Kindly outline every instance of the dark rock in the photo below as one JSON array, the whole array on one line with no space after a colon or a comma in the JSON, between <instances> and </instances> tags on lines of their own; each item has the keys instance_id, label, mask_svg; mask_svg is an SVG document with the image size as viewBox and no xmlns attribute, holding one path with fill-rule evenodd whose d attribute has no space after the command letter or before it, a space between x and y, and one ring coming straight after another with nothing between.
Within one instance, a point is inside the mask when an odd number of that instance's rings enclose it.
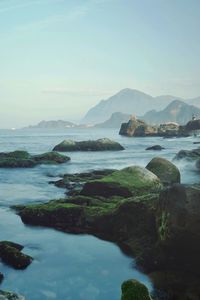
<instances>
[{"instance_id":1,"label":"dark rock","mask_svg":"<svg viewBox=\"0 0 200 300\"><path fill-rule=\"evenodd\" d=\"M121 300L151 300L147 287L143 284L139 282L136 280L128 280L123 283L121 287L122 293Z\"/></svg>"},{"instance_id":2,"label":"dark rock","mask_svg":"<svg viewBox=\"0 0 200 300\"><path fill-rule=\"evenodd\" d=\"M185 159L190 161L194 161L200 158L200 148L196 148L198 149L188 150L182 150L178 152L174 158L174 160L176 160Z\"/></svg>"},{"instance_id":3,"label":"dark rock","mask_svg":"<svg viewBox=\"0 0 200 300\"><path fill-rule=\"evenodd\" d=\"M146 150L154 150L159 151L165 149L165 148L159 145L156 145L146 148Z\"/></svg>"},{"instance_id":4,"label":"dark rock","mask_svg":"<svg viewBox=\"0 0 200 300\"><path fill-rule=\"evenodd\" d=\"M115 151L124 150L124 147L123 147L118 143L109 139L105 138L101 138L103 139L94 140L82 141L65 140L59 144L54 147L53 151L67 152L70 151Z\"/></svg>"},{"instance_id":5,"label":"dark rock","mask_svg":"<svg viewBox=\"0 0 200 300\"><path fill-rule=\"evenodd\" d=\"M174 183L180 183L180 172L176 166L174 164L164 158L156 157L150 161L146 167L146 168L157 176L161 181L164 185L170 185Z\"/></svg>"},{"instance_id":6,"label":"dark rock","mask_svg":"<svg viewBox=\"0 0 200 300\"><path fill-rule=\"evenodd\" d=\"M137 119L133 116L128 122L129 123L122 123L119 134L121 135L130 136L145 136L147 135L154 136L156 132L156 130L154 127L150 126L147 125L144 121Z\"/></svg>"},{"instance_id":7,"label":"dark rock","mask_svg":"<svg viewBox=\"0 0 200 300\"><path fill-rule=\"evenodd\" d=\"M11 266L16 269L24 269L32 262L33 258L29 256L22 253L21 251L23 248L24 247L18 244L6 241L2 241L1 243L0 241L0 257L2 261L3 262Z\"/></svg>"},{"instance_id":8,"label":"dark rock","mask_svg":"<svg viewBox=\"0 0 200 300\"><path fill-rule=\"evenodd\" d=\"M30 155L28 152L24 151L13 151L15 152L1 153L0 154L0 168L26 168L33 167L40 164L58 164L66 162L70 160L70 158L68 157L55 152L50 152L39 155Z\"/></svg>"},{"instance_id":9,"label":"dark rock","mask_svg":"<svg viewBox=\"0 0 200 300\"><path fill-rule=\"evenodd\" d=\"M192 120L188 122L185 126L185 128L186 130L191 132L192 131L200 130L200 119L195 119L197 120Z\"/></svg>"},{"instance_id":10,"label":"dark rock","mask_svg":"<svg viewBox=\"0 0 200 300\"><path fill-rule=\"evenodd\" d=\"M0 300L26 300L24 296L14 293L6 291L4 291L0 290Z\"/></svg>"},{"instance_id":11,"label":"dark rock","mask_svg":"<svg viewBox=\"0 0 200 300\"><path fill-rule=\"evenodd\" d=\"M4 276L0 271L0 285L3 280L4 278Z\"/></svg>"}]
</instances>

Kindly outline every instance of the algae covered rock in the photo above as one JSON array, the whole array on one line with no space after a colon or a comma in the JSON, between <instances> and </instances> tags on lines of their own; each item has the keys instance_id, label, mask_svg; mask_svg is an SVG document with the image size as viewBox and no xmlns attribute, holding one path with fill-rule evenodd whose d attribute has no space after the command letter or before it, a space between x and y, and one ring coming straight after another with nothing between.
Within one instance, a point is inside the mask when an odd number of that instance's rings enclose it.
<instances>
[{"instance_id":1,"label":"algae covered rock","mask_svg":"<svg viewBox=\"0 0 200 300\"><path fill-rule=\"evenodd\" d=\"M19 294L6 291L4 291L0 290L0 300L26 300L25 297Z\"/></svg>"},{"instance_id":2,"label":"algae covered rock","mask_svg":"<svg viewBox=\"0 0 200 300\"><path fill-rule=\"evenodd\" d=\"M111 140L107 138L103 138L101 139L95 140L81 141L65 140L59 144L54 147L53 150L54 151L66 152L71 151L115 151L124 150L124 147L119 144L118 142Z\"/></svg>"},{"instance_id":3,"label":"algae covered rock","mask_svg":"<svg viewBox=\"0 0 200 300\"><path fill-rule=\"evenodd\" d=\"M151 300L148 289L147 288L145 285L136 280L128 280L123 283L121 287L122 293L121 300Z\"/></svg>"},{"instance_id":4,"label":"algae covered rock","mask_svg":"<svg viewBox=\"0 0 200 300\"><path fill-rule=\"evenodd\" d=\"M153 173L158 176L163 184L167 185L175 183L180 183L180 172L176 166L174 164L167 160L163 158L159 157L155 157L150 161L146 167L147 169Z\"/></svg>"},{"instance_id":5,"label":"algae covered rock","mask_svg":"<svg viewBox=\"0 0 200 300\"><path fill-rule=\"evenodd\" d=\"M16 269L24 269L30 265L33 259L33 258L28 255L23 254L21 251L23 248L23 246L22 245L7 241L4 241L0 242L0 257L2 261L3 262L11 266Z\"/></svg>"},{"instance_id":6,"label":"algae covered rock","mask_svg":"<svg viewBox=\"0 0 200 300\"><path fill-rule=\"evenodd\" d=\"M106 176L102 179L89 182L85 184L80 194L87 195L95 195L108 196L117 195L127 197L141 193L149 192L151 190L158 190L162 186L160 181L158 177L154 174L146 169L138 166L134 166L132 167L128 167L118 171L113 172L111 175Z\"/></svg>"},{"instance_id":7,"label":"algae covered rock","mask_svg":"<svg viewBox=\"0 0 200 300\"><path fill-rule=\"evenodd\" d=\"M11 152L5 152L0 153L0 168L26 168L35 167L36 165L43 164L58 164L66 162L70 160L70 158L66 156L60 154L56 152L48 152L43 154L37 155L32 155L25 151L15 151Z\"/></svg>"}]
</instances>

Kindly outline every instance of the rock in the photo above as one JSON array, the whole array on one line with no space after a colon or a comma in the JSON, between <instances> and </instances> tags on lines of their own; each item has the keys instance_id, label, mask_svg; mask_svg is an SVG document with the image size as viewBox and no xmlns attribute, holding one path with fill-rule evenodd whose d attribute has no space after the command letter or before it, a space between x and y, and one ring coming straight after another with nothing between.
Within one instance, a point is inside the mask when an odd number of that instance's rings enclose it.
<instances>
[{"instance_id":1,"label":"rock","mask_svg":"<svg viewBox=\"0 0 200 300\"><path fill-rule=\"evenodd\" d=\"M185 126L185 128L188 132L200 130L200 119L195 119L197 120L192 120L188 122Z\"/></svg>"},{"instance_id":2,"label":"rock","mask_svg":"<svg viewBox=\"0 0 200 300\"><path fill-rule=\"evenodd\" d=\"M0 285L3 280L4 278L4 276L0 271Z\"/></svg>"},{"instance_id":3,"label":"rock","mask_svg":"<svg viewBox=\"0 0 200 300\"><path fill-rule=\"evenodd\" d=\"M156 128L151 126L148 126L144 121L134 118L136 117L131 117L131 119L127 122L129 123L122 123L119 134L121 135L130 136L145 136L147 135L154 136L156 132Z\"/></svg>"},{"instance_id":4,"label":"rock","mask_svg":"<svg viewBox=\"0 0 200 300\"><path fill-rule=\"evenodd\" d=\"M58 164L66 162L70 160L70 158L68 157L55 152L50 152L39 155L30 155L28 152L24 151L13 151L15 152L11 152L3 153L5 152L0 153L0 168L26 168L33 167L40 164Z\"/></svg>"},{"instance_id":5,"label":"rock","mask_svg":"<svg viewBox=\"0 0 200 300\"><path fill-rule=\"evenodd\" d=\"M159 151L165 149L165 148L159 145L156 145L146 148L146 150L154 150Z\"/></svg>"},{"instance_id":6,"label":"rock","mask_svg":"<svg viewBox=\"0 0 200 300\"><path fill-rule=\"evenodd\" d=\"M1 243L0 241L0 257L2 261L3 262L11 266L16 269L24 269L32 262L33 258L29 256L22 253L21 251L23 248L24 247L18 244L6 241L2 241Z\"/></svg>"},{"instance_id":7,"label":"rock","mask_svg":"<svg viewBox=\"0 0 200 300\"><path fill-rule=\"evenodd\" d=\"M161 187L161 183L157 176L151 172L144 168L137 166L132 166L134 167L129 167L112 173L112 174L105 177L99 180L92 181L85 184L81 192L82 195L92 196L97 195L101 196L108 197L116 195L126 197L130 197L131 195L135 195L139 193L143 193L143 195L146 191L153 190L157 190Z\"/></svg>"},{"instance_id":8,"label":"rock","mask_svg":"<svg viewBox=\"0 0 200 300\"><path fill-rule=\"evenodd\" d=\"M176 183L180 183L180 176L181 178L180 172L178 169L174 164L167 160L163 158L159 157L155 157L150 161L146 167L146 168L157 176L161 181L164 185L170 185Z\"/></svg>"},{"instance_id":9,"label":"rock","mask_svg":"<svg viewBox=\"0 0 200 300\"><path fill-rule=\"evenodd\" d=\"M157 214L157 227L159 242L165 254L164 257L164 263L169 268L183 269L187 272L195 273L197 271L199 275L200 263L199 259L200 245L200 185L186 186L177 184L161 192L158 205Z\"/></svg>"},{"instance_id":10,"label":"rock","mask_svg":"<svg viewBox=\"0 0 200 300\"><path fill-rule=\"evenodd\" d=\"M200 148L196 148L198 149L188 150L182 150L178 152L174 158L174 160L178 160L183 159L187 160L192 161L196 160L200 158Z\"/></svg>"},{"instance_id":11,"label":"rock","mask_svg":"<svg viewBox=\"0 0 200 300\"><path fill-rule=\"evenodd\" d=\"M24 296L14 293L6 291L4 291L0 290L0 300L26 300Z\"/></svg>"},{"instance_id":12,"label":"rock","mask_svg":"<svg viewBox=\"0 0 200 300\"><path fill-rule=\"evenodd\" d=\"M121 287L122 293L121 300L151 300L147 287L143 284L139 282L136 280L128 280L123 283Z\"/></svg>"},{"instance_id":13,"label":"rock","mask_svg":"<svg viewBox=\"0 0 200 300\"><path fill-rule=\"evenodd\" d=\"M54 147L53 151L67 152L70 151L115 151L124 150L124 146L123 148L119 143L106 138L102 138L102 139L95 140L81 141L65 140L59 144Z\"/></svg>"}]
</instances>

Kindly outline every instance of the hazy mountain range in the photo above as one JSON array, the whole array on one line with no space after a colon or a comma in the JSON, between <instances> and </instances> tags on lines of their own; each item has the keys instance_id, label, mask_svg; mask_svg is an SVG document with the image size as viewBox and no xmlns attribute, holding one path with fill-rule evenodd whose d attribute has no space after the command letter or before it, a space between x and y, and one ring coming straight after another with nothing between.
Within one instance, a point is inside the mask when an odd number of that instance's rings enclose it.
<instances>
[{"instance_id":1,"label":"hazy mountain range","mask_svg":"<svg viewBox=\"0 0 200 300\"><path fill-rule=\"evenodd\" d=\"M152 97L152 96L144 93L137 90L129 89L128 88L122 90L113 96L105 100L100 101L99 103L88 111L82 121L82 123L89 124L94 124L101 123L109 119L112 114L116 112L120 112L126 114L133 114L137 116L142 116L149 111L153 110L160 111L162 110L174 100L182 100L190 105L194 105L200 107L200 98L190 99L181 99L181 98L169 95L164 95L156 97Z\"/></svg>"}]
</instances>

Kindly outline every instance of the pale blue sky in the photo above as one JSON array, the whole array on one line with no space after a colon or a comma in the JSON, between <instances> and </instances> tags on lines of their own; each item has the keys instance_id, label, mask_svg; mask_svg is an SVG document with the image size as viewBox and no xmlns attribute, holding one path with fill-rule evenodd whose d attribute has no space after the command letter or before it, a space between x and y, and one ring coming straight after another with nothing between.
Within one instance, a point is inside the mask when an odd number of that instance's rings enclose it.
<instances>
[{"instance_id":1,"label":"pale blue sky","mask_svg":"<svg viewBox=\"0 0 200 300\"><path fill-rule=\"evenodd\" d=\"M200 0L195 0L0 0L0 101L1 105L0 116L0 127L17 127L37 122L43 119L78 119L92 106L100 100L109 96L121 89L126 87L138 89L153 95L168 94L191 98L200 95Z\"/></svg>"}]
</instances>

